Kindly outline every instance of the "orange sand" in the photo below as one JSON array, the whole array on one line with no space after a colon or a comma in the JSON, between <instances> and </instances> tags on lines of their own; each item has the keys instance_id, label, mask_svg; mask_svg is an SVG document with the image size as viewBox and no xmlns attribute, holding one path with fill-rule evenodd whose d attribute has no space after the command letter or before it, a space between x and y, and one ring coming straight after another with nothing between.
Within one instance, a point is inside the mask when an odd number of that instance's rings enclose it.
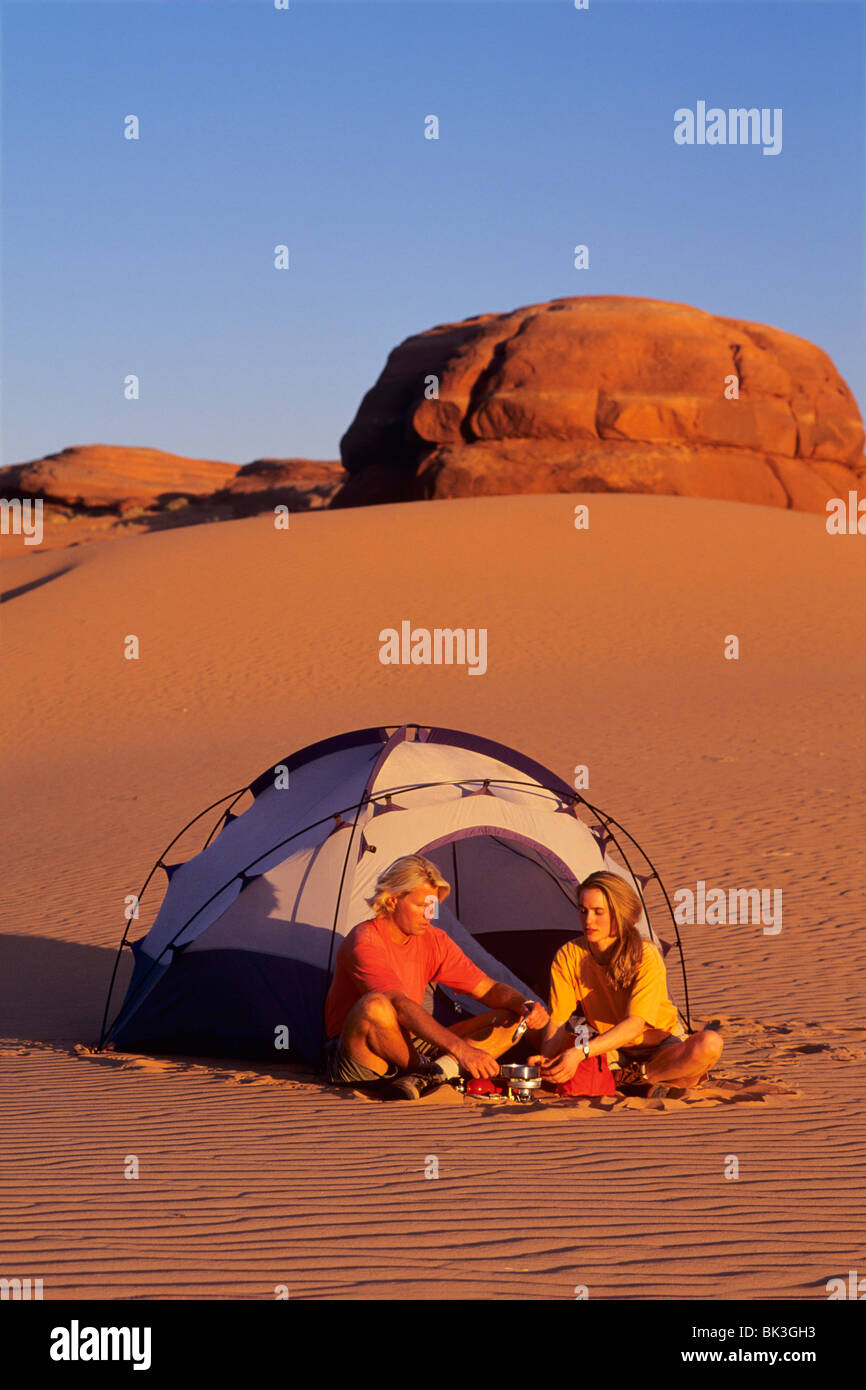
<instances>
[{"instance_id":1,"label":"orange sand","mask_svg":"<svg viewBox=\"0 0 866 1390\"><path fill-rule=\"evenodd\" d=\"M298 514L283 533L266 516L46 552L0 550L0 589L20 592L2 607L4 905L0 953L0 1126L4 1191L0 1275L44 1278L45 1298L270 1298L285 1283L292 1298L571 1298L580 1283L596 1298L826 1298L825 1282L863 1264L863 1214L855 1179L865 1137L862 897L866 675L866 540L827 536L822 517L734 503L649 497L537 495ZM784 930L768 937L756 926L684 926L694 1021L721 1020L726 1045L714 1097L592 1107L552 1103L533 1110L447 1098L391 1106L327 1089L299 1071L235 1063L87 1055L98 1029L125 902L171 836L196 812L298 747L345 729L405 720L472 730L523 750L570 781L577 763L590 766L589 798L617 816L649 851L670 890L696 885L783 890ZM377 633L406 617L418 626L487 627L488 671L480 678L458 667L382 667ZM576 501L590 504L590 530L573 529ZM722 659L726 634L740 635L740 661ZM123 660L124 637L139 636L141 660ZM158 902L158 883L135 934L146 931ZM141 1178L124 1179L126 1155L139 1156ZM739 1156L740 1179L724 1179L729 1154ZM439 1157L440 1179L424 1179L429 1154ZM674 955L668 977L681 1001Z\"/></svg>"}]
</instances>

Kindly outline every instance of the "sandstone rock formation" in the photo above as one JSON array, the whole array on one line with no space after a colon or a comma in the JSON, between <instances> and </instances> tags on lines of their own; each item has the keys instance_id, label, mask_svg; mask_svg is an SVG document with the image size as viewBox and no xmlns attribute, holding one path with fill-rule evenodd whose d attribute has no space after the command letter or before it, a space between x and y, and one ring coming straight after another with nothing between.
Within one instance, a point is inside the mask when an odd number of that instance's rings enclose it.
<instances>
[{"instance_id":1,"label":"sandstone rock formation","mask_svg":"<svg viewBox=\"0 0 866 1390\"><path fill-rule=\"evenodd\" d=\"M214 502L233 500L236 516L252 514L283 502L294 511L326 507L345 476L340 463L301 459L261 459L240 467L228 485L214 495Z\"/></svg>"},{"instance_id":2,"label":"sandstone rock formation","mask_svg":"<svg viewBox=\"0 0 866 1390\"><path fill-rule=\"evenodd\" d=\"M238 473L237 465L182 457L156 449L103 445L71 447L31 462L13 465L0 471L0 486L6 495L27 495L74 508L110 509L122 504L146 506L176 498L207 495L226 485Z\"/></svg>"},{"instance_id":3,"label":"sandstone rock formation","mask_svg":"<svg viewBox=\"0 0 866 1390\"><path fill-rule=\"evenodd\" d=\"M338 507L400 500L530 492L625 491L732 499L823 512L826 500L856 486L863 470L863 425L854 398L827 355L811 343L779 329L714 315L685 305L623 296L580 296L441 325L407 339L391 352L380 378L367 393L340 446L349 479L330 504ZM438 379L438 398L427 399L432 377Z\"/></svg>"},{"instance_id":4,"label":"sandstone rock formation","mask_svg":"<svg viewBox=\"0 0 866 1390\"><path fill-rule=\"evenodd\" d=\"M44 539L40 548L50 549L107 537L249 516L285 503L291 512L325 507L346 478L340 463L300 459L261 459L242 466L216 461L191 459L154 449L96 444L68 448L44 458L0 469L0 497L43 499ZM4 551L15 549L14 538L3 538Z\"/></svg>"}]
</instances>

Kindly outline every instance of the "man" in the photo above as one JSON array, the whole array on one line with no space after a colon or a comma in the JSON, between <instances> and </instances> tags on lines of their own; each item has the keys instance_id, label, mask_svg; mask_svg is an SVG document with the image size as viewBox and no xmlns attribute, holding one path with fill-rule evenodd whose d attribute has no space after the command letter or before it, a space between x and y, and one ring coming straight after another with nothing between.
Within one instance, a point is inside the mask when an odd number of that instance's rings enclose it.
<instances>
[{"instance_id":1,"label":"man","mask_svg":"<svg viewBox=\"0 0 866 1390\"><path fill-rule=\"evenodd\" d=\"M516 1025L522 1016L530 1029L543 1029L549 1020L547 1010L537 1001L524 999L518 991L485 975L431 919L437 901L442 902L451 889L434 864L418 854L399 858L381 874L369 904L374 915L351 930L338 951L334 975L325 1003L327 1075L332 1084L381 1086L386 1081L393 1098L414 1099L462 1071L474 1078L491 1078L499 1072L498 1058L511 1046ZM429 983L439 983L489 1005L488 1012L445 1028L422 1005Z\"/></svg>"}]
</instances>

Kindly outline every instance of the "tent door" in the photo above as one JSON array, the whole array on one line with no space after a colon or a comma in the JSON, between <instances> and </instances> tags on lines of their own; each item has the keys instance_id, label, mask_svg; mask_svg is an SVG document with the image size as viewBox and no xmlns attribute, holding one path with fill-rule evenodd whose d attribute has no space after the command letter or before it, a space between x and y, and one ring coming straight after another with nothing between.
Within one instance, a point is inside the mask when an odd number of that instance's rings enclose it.
<instances>
[{"instance_id":1,"label":"tent door","mask_svg":"<svg viewBox=\"0 0 866 1390\"><path fill-rule=\"evenodd\" d=\"M445 837L417 851L434 862L452 888L446 904L479 944L543 1000L548 997L550 963L560 945L580 934L581 924L576 898L577 881L566 866L544 846L495 826L479 833L476 827L471 834Z\"/></svg>"}]
</instances>

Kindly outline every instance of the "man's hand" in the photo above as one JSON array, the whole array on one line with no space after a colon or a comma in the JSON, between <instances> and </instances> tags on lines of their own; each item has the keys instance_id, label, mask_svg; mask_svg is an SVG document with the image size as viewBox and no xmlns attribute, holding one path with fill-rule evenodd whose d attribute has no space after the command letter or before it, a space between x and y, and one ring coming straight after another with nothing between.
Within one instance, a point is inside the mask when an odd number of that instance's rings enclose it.
<instances>
[{"instance_id":1,"label":"man's hand","mask_svg":"<svg viewBox=\"0 0 866 1390\"><path fill-rule=\"evenodd\" d=\"M583 1058L582 1052L572 1047L557 1056L549 1059L539 1055L528 1058L529 1064L539 1066L545 1079L561 1084L565 1083L573 1077L580 1062Z\"/></svg>"},{"instance_id":2,"label":"man's hand","mask_svg":"<svg viewBox=\"0 0 866 1390\"><path fill-rule=\"evenodd\" d=\"M500 1067L498 1059L466 1042L461 1042L457 1045L451 1045L449 1049L458 1062L461 1068L469 1074L473 1079L492 1078L498 1075Z\"/></svg>"},{"instance_id":3,"label":"man's hand","mask_svg":"<svg viewBox=\"0 0 866 1390\"><path fill-rule=\"evenodd\" d=\"M532 1006L526 1017L527 1030L539 1030L546 1027L549 1021L549 1014L546 1008L541 1004L532 1000L526 1000L523 1007Z\"/></svg>"}]
</instances>

